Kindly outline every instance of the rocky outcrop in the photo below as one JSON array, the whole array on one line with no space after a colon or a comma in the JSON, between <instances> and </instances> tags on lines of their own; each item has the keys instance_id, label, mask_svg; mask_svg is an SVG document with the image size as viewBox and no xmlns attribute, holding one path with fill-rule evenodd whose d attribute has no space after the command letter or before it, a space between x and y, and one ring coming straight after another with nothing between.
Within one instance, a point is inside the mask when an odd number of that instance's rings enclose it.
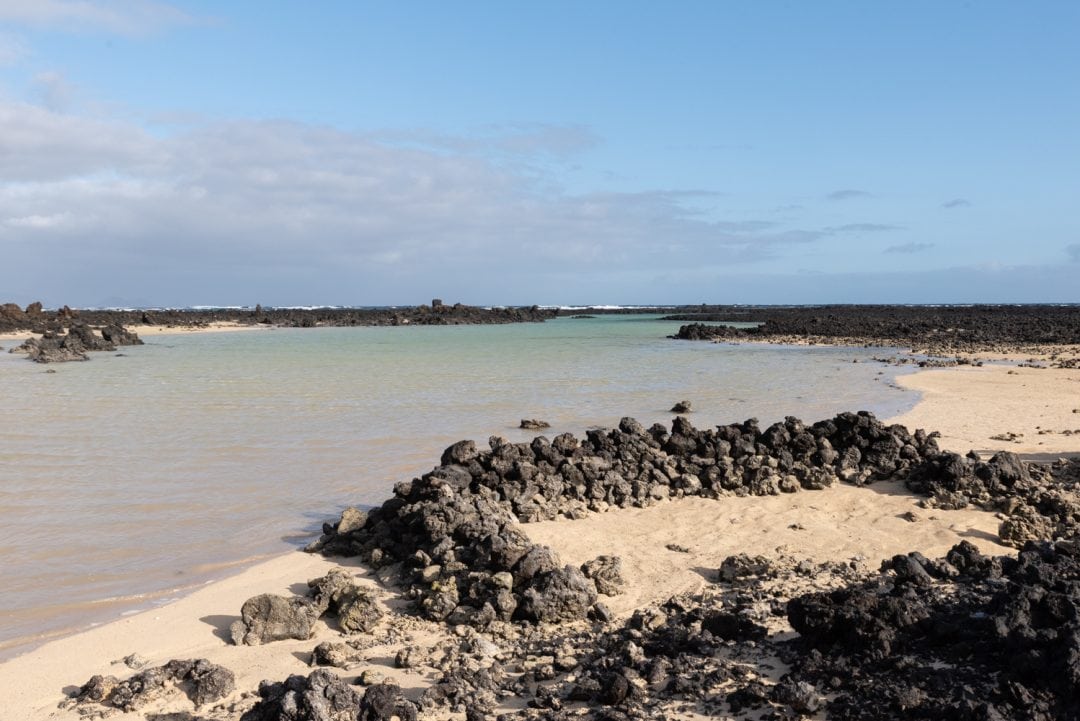
<instances>
[{"instance_id":1,"label":"rocky outcrop","mask_svg":"<svg viewBox=\"0 0 1080 721\"><path fill-rule=\"evenodd\" d=\"M541 430L550 428L550 423L537 419L521 419L519 426L520 429L529 430Z\"/></svg>"},{"instance_id":2,"label":"rocky outcrop","mask_svg":"<svg viewBox=\"0 0 1080 721\"><path fill-rule=\"evenodd\" d=\"M26 353L29 360L40 363L51 363L89 360L86 348L77 335L67 335L59 336L47 334L41 338L31 338L9 352L14 353Z\"/></svg>"},{"instance_id":3,"label":"rocky outcrop","mask_svg":"<svg viewBox=\"0 0 1080 721\"><path fill-rule=\"evenodd\" d=\"M102 336L97 334L94 330L84 323L80 322L76 322L71 324L68 330L68 336L77 338L82 347L87 351L116 351L116 346Z\"/></svg>"},{"instance_id":4,"label":"rocky outcrop","mask_svg":"<svg viewBox=\"0 0 1080 721\"><path fill-rule=\"evenodd\" d=\"M72 705L85 709L93 705L133 712L178 690L186 695L197 709L203 705L221 700L233 692L235 688L235 678L233 673L227 669L203 659L195 660L172 660L163 666L151 668L124 680L109 676L96 675L80 688L71 701Z\"/></svg>"},{"instance_id":5,"label":"rocky outcrop","mask_svg":"<svg viewBox=\"0 0 1080 721\"><path fill-rule=\"evenodd\" d=\"M1080 343L1080 308L1073 306L1005 306L983 305L949 307L832 305L827 306L777 307L722 306L700 307L688 312L666 316L664 320L677 320L686 322L672 338L692 340L736 340L745 339L778 340L797 339L814 342L835 342L913 347L939 355L1033 346L1052 347ZM710 323L752 322L760 325L744 328L705 324Z\"/></svg>"},{"instance_id":6,"label":"rocky outcrop","mask_svg":"<svg viewBox=\"0 0 1080 721\"><path fill-rule=\"evenodd\" d=\"M750 337L746 329L733 327L725 325L708 325L701 323L692 323L680 327L676 334L668 336L673 339L686 340L704 340L711 341L740 340Z\"/></svg>"},{"instance_id":7,"label":"rocky outcrop","mask_svg":"<svg viewBox=\"0 0 1080 721\"><path fill-rule=\"evenodd\" d=\"M90 326L78 321L71 323L66 334L59 334L54 331L46 331L41 338L30 338L10 352L25 352L29 359L41 363L50 363L89 360L88 352L115 351L118 345L139 345L143 343L136 334L116 325L106 326L99 336Z\"/></svg>"},{"instance_id":8,"label":"rocky outcrop","mask_svg":"<svg viewBox=\"0 0 1080 721\"><path fill-rule=\"evenodd\" d=\"M488 308L469 306L458 303L449 306L441 302L431 305L388 309L368 308L277 308L258 306L253 309L170 309L140 310L73 310L67 306L55 311L44 311L39 304L31 304L25 311L15 304L0 305L0 332L31 330L39 332L49 326L58 331L67 327L74 318L94 327L153 325L176 327L198 327L218 323L234 323L242 325L270 325L301 328L322 327L494 324L539 322L556 317L559 311L553 309L542 309L537 306ZM111 340L118 345L127 345L116 339Z\"/></svg>"},{"instance_id":9,"label":"rocky outcrop","mask_svg":"<svg viewBox=\"0 0 1080 721\"><path fill-rule=\"evenodd\" d=\"M124 346L143 345L143 341L138 337L137 333L129 330L118 324L113 323L104 326L101 330L102 338L115 346Z\"/></svg>"}]
</instances>

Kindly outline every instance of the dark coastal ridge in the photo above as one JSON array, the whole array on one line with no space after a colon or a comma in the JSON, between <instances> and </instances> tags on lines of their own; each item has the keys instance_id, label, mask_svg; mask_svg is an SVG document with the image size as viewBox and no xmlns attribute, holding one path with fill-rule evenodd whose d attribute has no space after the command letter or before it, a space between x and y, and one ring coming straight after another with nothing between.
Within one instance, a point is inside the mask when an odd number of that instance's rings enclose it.
<instances>
[{"instance_id":1,"label":"dark coastal ridge","mask_svg":"<svg viewBox=\"0 0 1080 721\"><path fill-rule=\"evenodd\" d=\"M682 339L754 339L784 342L793 339L822 342L846 342L929 347L951 352L987 350L997 345L1059 345L1080 344L1080 304L993 305L833 305L779 306L753 305L609 306L575 306L564 308L544 306L484 307L444 303L436 298L430 304L402 307L341 307L281 308L259 305L244 308L122 309L46 309L38 302L24 308L12 303L0 305L0 332L60 331L80 322L97 328L115 324L126 327L153 326L196 328L225 323L247 326L320 327L488 324L539 322L563 316L581 318L608 315L662 315L661 320L687 322L674 337ZM726 324L758 324L740 329Z\"/></svg>"},{"instance_id":2,"label":"dark coastal ridge","mask_svg":"<svg viewBox=\"0 0 1080 721\"><path fill-rule=\"evenodd\" d=\"M335 307L283 308L256 306L249 308L212 308L88 309L73 309L65 305L59 309L44 309L41 303L32 303L24 309L14 303L0 304L0 332L32 331L38 333L62 330L77 322L93 326L121 325L126 327L157 326L184 328L196 328L225 323L250 326L313 327L492 324L542 321L557 316L557 310L541 308L537 306L525 307L484 308L457 303L450 305L434 298L432 303L406 307L351 308Z\"/></svg>"},{"instance_id":3,"label":"dark coastal ridge","mask_svg":"<svg viewBox=\"0 0 1080 721\"><path fill-rule=\"evenodd\" d=\"M665 316L665 320L688 321L672 338L688 340L757 340L779 342L793 341L913 347L933 355L1001 350L1038 346L1060 346L1080 344L1080 305L974 305L952 306L831 305L795 307L753 307L711 306ZM757 322L757 327L733 327L727 324Z\"/></svg>"}]
</instances>

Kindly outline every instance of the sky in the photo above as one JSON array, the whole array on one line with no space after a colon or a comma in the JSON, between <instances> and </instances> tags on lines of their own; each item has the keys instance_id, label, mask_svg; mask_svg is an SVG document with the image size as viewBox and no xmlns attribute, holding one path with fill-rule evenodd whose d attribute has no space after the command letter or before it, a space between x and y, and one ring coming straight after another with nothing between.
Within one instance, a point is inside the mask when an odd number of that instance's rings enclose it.
<instances>
[{"instance_id":1,"label":"sky","mask_svg":"<svg viewBox=\"0 0 1080 721\"><path fill-rule=\"evenodd\" d=\"M46 306L329 305L419 304L434 298L475 304L885 303L1080 302L1080 2L994 2L731 1L319 2L108 0L0 0L0 302L44 302Z\"/></svg>"}]
</instances>

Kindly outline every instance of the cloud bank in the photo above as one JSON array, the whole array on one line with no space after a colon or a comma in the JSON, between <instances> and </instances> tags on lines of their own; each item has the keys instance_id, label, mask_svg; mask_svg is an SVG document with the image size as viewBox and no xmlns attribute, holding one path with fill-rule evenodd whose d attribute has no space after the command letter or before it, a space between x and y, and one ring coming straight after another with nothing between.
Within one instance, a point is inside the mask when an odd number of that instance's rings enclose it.
<instances>
[{"instance_id":1,"label":"cloud bank","mask_svg":"<svg viewBox=\"0 0 1080 721\"><path fill-rule=\"evenodd\" d=\"M357 133L291 122L239 121L193 126L169 137L157 137L134 125L62 113L26 103L0 101L0 237L23 288L56 288L51 301L93 304L106 295L132 295L167 304L199 302L193 284L204 285L217 302L365 303L414 301L444 286L470 292L467 302L511 300L498 294L508 290L525 303L546 287L536 279L597 268L614 273L642 267L661 272L703 266L727 267L768 260L785 248L818 241L826 232L756 220L716 220L691 205L713 194L700 191L564 194L542 180L528 160L563 156L594 141L588 132L576 127L526 126L460 139ZM478 287L491 288L489 298L475 298Z\"/></svg>"}]
</instances>

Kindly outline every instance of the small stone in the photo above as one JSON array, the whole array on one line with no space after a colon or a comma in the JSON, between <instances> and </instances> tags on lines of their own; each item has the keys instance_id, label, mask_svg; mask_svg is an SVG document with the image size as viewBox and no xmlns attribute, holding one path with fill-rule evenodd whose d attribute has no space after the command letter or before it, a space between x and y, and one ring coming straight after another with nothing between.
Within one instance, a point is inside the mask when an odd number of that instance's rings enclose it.
<instances>
[{"instance_id":1,"label":"small stone","mask_svg":"<svg viewBox=\"0 0 1080 721\"><path fill-rule=\"evenodd\" d=\"M363 527L367 519L367 512L353 507L348 507L342 513L336 530L338 534L346 534L359 529Z\"/></svg>"},{"instance_id":2,"label":"small stone","mask_svg":"<svg viewBox=\"0 0 1080 721\"><path fill-rule=\"evenodd\" d=\"M132 653L121 660L130 669L137 670L147 665L148 660L136 653Z\"/></svg>"},{"instance_id":3,"label":"small stone","mask_svg":"<svg viewBox=\"0 0 1080 721\"><path fill-rule=\"evenodd\" d=\"M383 673L373 668L367 668L359 675L358 679L361 684L369 686L381 683L385 677Z\"/></svg>"}]
</instances>

